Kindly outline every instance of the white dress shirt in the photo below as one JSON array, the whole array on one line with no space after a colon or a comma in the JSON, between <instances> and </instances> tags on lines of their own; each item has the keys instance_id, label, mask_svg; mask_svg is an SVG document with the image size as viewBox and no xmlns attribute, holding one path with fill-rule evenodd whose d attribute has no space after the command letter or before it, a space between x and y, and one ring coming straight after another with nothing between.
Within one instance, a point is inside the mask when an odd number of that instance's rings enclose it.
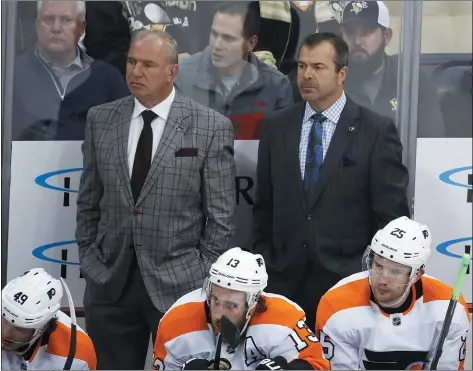
<instances>
[{"instance_id":1,"label":"white dress shirt","mask_svg":"<svg viewBox=\"0 0 473 371\"><path fill-rule=\"evenodd\" d=\"M147 109L135 97L134 104L134 108L132 114L128 142L128 159L129 175L131 180L134 160L138 143L144 124L141 113ZM153 133L152 158L153 159L157 149L173 102L175 97L175 91L174 88L167 98L152 108L150 109L158 116L152 121L151 125Z\"/></svg>"}]
</instances>

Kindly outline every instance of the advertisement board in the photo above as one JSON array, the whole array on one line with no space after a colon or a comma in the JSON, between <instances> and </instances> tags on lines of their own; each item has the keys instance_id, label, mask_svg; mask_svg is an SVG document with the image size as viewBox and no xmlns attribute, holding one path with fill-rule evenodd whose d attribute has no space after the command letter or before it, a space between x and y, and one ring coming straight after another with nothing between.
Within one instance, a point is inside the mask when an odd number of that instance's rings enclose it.
<instances>
[{"instance_id":1,"label":"advertisement board","mask_svg":"<svg viewBox=\"0 0 473 371\"><path fill-rule=\"evenodd\" d=\"M455 282L462 254L471 253L472 237L472 157L472 143L471 138L422 138L417 140L417 149L415 183L415 203L414 218L418 221L428 225L432 233L433 251L427 267L427 273L452 286ZM462 293L468 303L472 303L471 265L467 276L464 281Z\"/></svg>"},{"instance_id":2,"label":"advertisement board","mask_svg":"<svg viewBox=\"0 0 473 371\"><path fill-rule=\"evenodd\" d=\"M64 277L72 293L75 306L81 307L85 283L79 272L77 245L74 240L77 196L81 172L82 156L79 142L13 142L12 151L8 267L8 280L31 268L41 266L53 275ZM433 242L433 252L427 268L427 273L449 284L454 284L461 254L471 251L472 235L472 139L418 139L415 199L415 219L428 225L431 230ZM235 145L235 155L237 166L237 176L235 180L237 189L237 231L236 244L245 247L251 243L251 224L256 184L255 176L258 145L258 140L236 140ZM471 277L464 281L463 293L468 303L472 301ZM68 305L64 299L63 305Z\"/></svg>"}]
</instances>

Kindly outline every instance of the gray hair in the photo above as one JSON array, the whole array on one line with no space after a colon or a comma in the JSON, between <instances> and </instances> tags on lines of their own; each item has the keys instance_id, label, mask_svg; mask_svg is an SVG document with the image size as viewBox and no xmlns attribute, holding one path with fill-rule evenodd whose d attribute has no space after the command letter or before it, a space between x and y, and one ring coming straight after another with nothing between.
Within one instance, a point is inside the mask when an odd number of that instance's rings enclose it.
<instances>
[{"instance_id":1,"label":"gray hair","mask_svg":"<svg viewBox=\"0 0 473 371\"><path fill-rule=\"evenodd\" d=\"M171 63L178 64L178 45L176 40L172 36L165 32L160 30L154 29L148 29L137 32L133 37L131 43L132 44L145 38L151 36L155 37L160 40L164 42L168 50L168 56Z\"/></svg>"},{"instance_id":2,"label":"gray hair","mask_svg":"<svg viewBox=\"0 0 473 371\"><path fill-rule=\"evenodd\" d=\"M86 5L85 1L72 1L70 2L75 2L77 5L77 9L78 17L79 21L85 21L86 17ZM44 1L38 1L37 4L37 13L39 14L43 5Z\"/></svg>"}]
</instances>

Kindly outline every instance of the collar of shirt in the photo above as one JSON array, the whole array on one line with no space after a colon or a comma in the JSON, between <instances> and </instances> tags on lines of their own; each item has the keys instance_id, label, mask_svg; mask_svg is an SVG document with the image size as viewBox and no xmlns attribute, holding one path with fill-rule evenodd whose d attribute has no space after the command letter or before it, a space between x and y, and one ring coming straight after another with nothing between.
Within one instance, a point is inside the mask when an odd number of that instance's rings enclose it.
<instances>
[{"instance_id":1,"label":"collar of shirt","mask_svg":"<svg viewBox=\"0 0 473 371\"><path fill-rule=\"evenodd\" d=\"M346 103L346 96L343 90L341 97L332 105L322 112L321 112L329 121L335 125L337 124L344 107ZM313 115L317 113L311 106L309 102L306 102L304 117L303 119L303 123L307 122Z\"/></svg>"},{"instance_id":2,"label":"collar of shirt","mask_svg":"<svg viewBox=\"0 0 473 371\"><path fill-rule=\"evenodd\" d=\"M171 107L175 97L175 91L174 86L172 90L167 98L152 108L151 107L151 111L152 111L165 121L167 121ZM139 102L136 97L134 100L134 107L132 115L132 120L140 116L142 112L148 109Z\"/></svg>"},{"instance_id":3,"label":"collar of shirt","mask_svg":"<svg viewBox=\"0 0 473 371\"><path fill-rule=\"evenodd\" d=\"M50 68L55 69L64 69L69 68L75 66L82 70L89 66L92 63L93 59L77 47L76 50L76 57L72 62L65 66L61 67L57 66L44 55L40 51L37 47L37 54L42 61L47 64Z\"/></svg>"}]
</instances>

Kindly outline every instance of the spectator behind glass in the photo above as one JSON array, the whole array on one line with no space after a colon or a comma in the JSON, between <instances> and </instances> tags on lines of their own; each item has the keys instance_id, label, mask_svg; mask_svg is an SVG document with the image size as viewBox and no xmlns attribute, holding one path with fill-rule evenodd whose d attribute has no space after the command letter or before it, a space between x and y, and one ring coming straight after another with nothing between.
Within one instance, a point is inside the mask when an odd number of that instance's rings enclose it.
<instances>
[{"instance_id":1,"label":"spectator behind glass","mask_svg":"<svg viewBox=\"0 0 473 371\"><path fill-rule=\"evenodd\" d=\"M398 104L398 94L397 90L398 78L398 64L397 57L387 55L385 49L391 41L393 31L390 27L390 20L388 8L382 1L352 1L347 4L344 10L342 24L342 36L348 45L350 52L349 60L350 66L350 72L347 78L345 89L347 93L354 101L371 109L383 115L396 119ZM421 70L419 74L418 137L441 137L445 135L445 129L440 110L439 99L425 72Z\"/></svg>"},{"instance_id":2,"label":"spectator behind glass","mask_svg":"<svg viewBox=\"0 0 473 371\"><path fill-rule=\"evenodd\" d=\"M101 60L110 64L119 69L123 76L125 75L127 53L131 39L129 24L123 13L123 4L119 1L86 1L87 18L86 33L84 40L84 45L88 54L94 59Z\"/></svg>"},{"instance_id":3,"label":"spectator behind glass","mask_svg":"<svg viewBox=\"0 0 473 371\"><path fill-rule=\"evenodd\" d=\"M85 45L89 54L94 58L106 61L119 68L123 75L125 74L126 60L127 53L131 38L135 34L143 30L153 29L167 31L177 42L180 55L184 56L198 52L206 46L215 6L222 2L214 1L87 1L87 23Z\"/></svg>"},{"instance_id":4,"label":"spectator behind glass","mask_svg":"<svg viewBox=\"0 0 473 371\"><path fill-rule=\"evenodd\" d=\"M175 81L176 88L183 94L229 117L237 128L235 134L237 139L247 135L253 136L257 130L257 126L266 113L285 107L293 103L292 92L289 82L283 74L274 68L258 60L252 52L257 44L261 21L258 6L253 1L250 5L235 3L223 4L217 11L213 19L209 40L209 46L202 51L179 61L180 71ZM242 134L244 129L246 133Z\"/></svg>"},{"instance_id":5,"label":"spectator behind glass","mask_svg":"<svg viewBox=\"0 0 473 371\"><path fill-rule=\"evenodd\" d=\"M85 3L81 1L41 1L37 3L38 15L36 25L38 40L37 49L33 52L28 52L19 57L15 65L14 83L13 140L83 140L87 112L92 107L129 95L126 85L118 70L102 62L93 60L78 47L78 42L84 31L85 23Z\"/></svg>"}]
</instances>

